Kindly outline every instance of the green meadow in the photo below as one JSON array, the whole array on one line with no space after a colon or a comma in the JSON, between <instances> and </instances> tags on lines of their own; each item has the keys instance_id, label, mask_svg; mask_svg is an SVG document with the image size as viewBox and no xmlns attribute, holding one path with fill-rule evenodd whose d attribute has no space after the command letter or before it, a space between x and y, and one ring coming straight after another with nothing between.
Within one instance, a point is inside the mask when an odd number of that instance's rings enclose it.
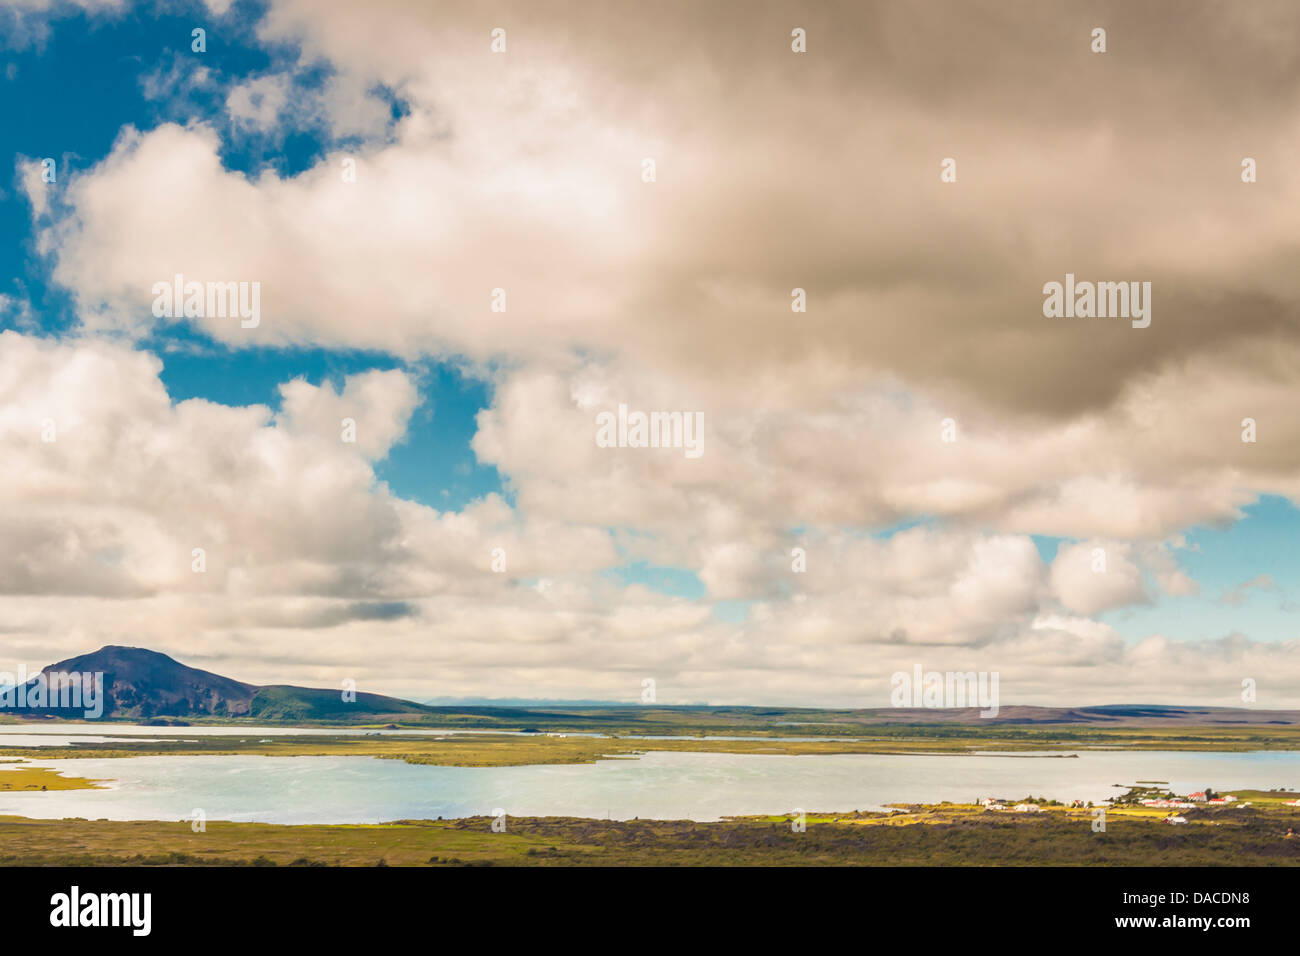
<instances>
[{"instance_id":1,"label":"green meadow","mask_svg":"<svg viewBox=\"0 0 1300 956\"><path fill-rule=\"evenodd\" d=\"M1300 838L1286 834L1300 823L1300 808L1282 806L1280 799L1262 807L1185 810L1189 824L1175 827L1159 822L1164 813L1110 811L1105 832L1093 832L1091 812L1050 808L1039 814L994 813L969 805L910 806L892 814L808 814L802 833L786 818L742 818L710 823L683 821L609 821L568 818L507 818L505 832L493 832L489 817L442 821L404 821L381 825L309 826L208 822L203 832L194 832L189 822L123 822L0 817L0 865L439 866L717 866L1072 865L1083 866L1300 865Z\"/></svg>"}]
</instances>

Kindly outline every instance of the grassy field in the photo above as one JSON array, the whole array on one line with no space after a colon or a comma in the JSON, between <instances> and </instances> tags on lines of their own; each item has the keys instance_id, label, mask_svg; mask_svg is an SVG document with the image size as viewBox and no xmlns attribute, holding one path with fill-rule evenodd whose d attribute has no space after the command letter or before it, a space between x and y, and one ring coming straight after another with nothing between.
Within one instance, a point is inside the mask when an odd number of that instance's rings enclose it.
<instances>
[{"instance_id":1,"label":"grassy field","mask_svg":"<svg viewBox=\"0 0 1300 956\"><path fill-rule=\"evenodd\" d=\"M892 814L808 814L805 832L795 832L787 818L745 818L712 823L681 821L605 821L569 818L507 818L505 832L492 832L488 817L446 821L407 821L383 825L303 826L208 822L205 832L194 832L189 823L52 820L0 817L0 865L196 865L495 866L862 865L1058 865L1169 866L1214 865L1300 866L1300 837L1287 837L1287 830L1300 824L1300 808L1282 806L1279 798L1259 807L1187 810L1188 826L1161 824L1165 811L1110 810L1105 833L1092 832L1090 811L1051 808L1037 814L996 813L965 805L911 806Z\"/></svg>"},{"instance_id":2,"label":"grassy field","mask_svg":"<svg viewBox=\"0 0 1300 956\"><path fill-rule=\"evenodd\" d=\"M60 772L49 768L37 767L14 766L12 767L0 767L0 791L44 791L86 789L96 789L99 782L78 777L66 777Z\"/></svg>"},{"instance_id":3,"label":"grassy field","mask_svg":"<svg viewBox=\"0 0 1300 956\"><path fill-rule=\"evenodd\" d=\"M973 710L937 709L922 712L892 709L855 710L755 707L647 705L544 707L449 707L422 714L398 714L384 719L328 720L285 717L159 716L143 721L148 724L175 726L249 726L443 729L591 733L622 736L655 735L797 736L829 739L859 737L877 740L961 742L1012 745L1022 742L1056 741L1067 747L1093 746L1149 738L1159 741L1188 738L1197 749L1248 740L1257 744L1253 749L1300 749L1300 713L1283 711L1190 710L1175 718L1151 708L1122 708L1118 711L1051 711L1040 708L1005 708L999 719L981 720ZM38 722L0 710L0 726L29 727ZM114 720L79 722L88 732L112 733Z\"/></svg>"},{"instance_id":4,"label":"grassy field","mask_svg":"<svg viewBox=\"0 0 1300 956\"><path fill-rule=\"evenodd\" d=\"M636 736L598 737L488 734L451 735L447 737L307 735L229 737L202 736L134 742L108 741L55 748L7 746L0 733L0 756L77 758L158 755L211 755L256 754L271 756L357 755L449 766L496 766L589 763L602 759L630 758L650 750L748 754L944 753L958 755L991 750L1008 752L1081 750L1094 749L1232 751L1259 750L1300 750L1300 728L1074 728L1069 726L996 728L877 726L858 738L797 741L776 738L712 740L699 739L651 740ZM102 734L113 732L101 725L94 729Z\"/></svg>"}]
</instances>

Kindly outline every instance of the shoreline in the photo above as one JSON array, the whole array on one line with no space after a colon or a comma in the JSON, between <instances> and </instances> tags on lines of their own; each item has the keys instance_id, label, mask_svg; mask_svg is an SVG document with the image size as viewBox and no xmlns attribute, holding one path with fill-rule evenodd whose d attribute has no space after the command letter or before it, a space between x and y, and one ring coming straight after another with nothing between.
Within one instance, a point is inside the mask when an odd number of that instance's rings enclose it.
<instances>
[{"instance_id":1,"label":"shoreline","mask_svg":"<svg viewBox=\"0 0 1300 956\"><path fill-rule=\"evenodd\" d=\"M1059 866L1300 866L1300 838L1286 835L1300 824L1300 808L1268 805L1190 810L1188 826L1169 827L1152 808L1108 808L1105 832L1096 832L1089 809L1054 807L1033 814L993 813L970 803L892 806L889 811L806 815L800 830L789 815L735 817L707 823L678 820L607 820L567 817L507 817L501 830L493 830L494 818L478 816L449 820L405 820L373 824L274 824L207 821L200 832L190 822L118 821L0 816L0 865L279 866L722 866L894 866Z\"/></svg>"}]
</instances>

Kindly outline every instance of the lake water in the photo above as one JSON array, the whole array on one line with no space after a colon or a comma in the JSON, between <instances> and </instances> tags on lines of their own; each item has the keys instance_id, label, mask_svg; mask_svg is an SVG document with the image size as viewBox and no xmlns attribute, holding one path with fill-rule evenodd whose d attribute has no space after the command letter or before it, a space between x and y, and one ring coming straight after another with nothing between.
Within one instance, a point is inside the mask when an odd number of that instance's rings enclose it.
<instances>
[{"instance_id":1,"label":"lake water","mask_svg":"<svg viewBox=\"0 0 1300 956\"><path fill-rule=\"evenodd\" d=\"M971 801L982 796L1101 800L1120 793L1112 784L1130 785L1137 780L1167 780L1174 790L1300 787L1300 752L1215 753L1082 751L1077 758L1016 755L752 755L652 752L635 759L604 760L594 764L485 768L441 767L364 757L157 756L98 759L38 759L30 764L55 768L66 774L112 781L106 790L0 793L0 813L43 818L186 820L199 807L208 819L284 823L358 823L492 814L500 808L510 815L715 820L727 815L869 809L896 802Z\"/></svg>"}]
</instances>

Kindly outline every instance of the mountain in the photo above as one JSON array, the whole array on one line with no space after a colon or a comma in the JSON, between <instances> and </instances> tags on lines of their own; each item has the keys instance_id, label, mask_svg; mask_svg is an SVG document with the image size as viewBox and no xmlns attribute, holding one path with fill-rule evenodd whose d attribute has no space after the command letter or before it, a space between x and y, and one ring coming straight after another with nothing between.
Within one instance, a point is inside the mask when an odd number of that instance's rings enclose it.
<instances>
[{"instance_id":1,"label":"mountain","mask_svg":"<svg viewBox=\"0 0 1300 956\"><path fill-rule=\"evenodd\" d=\"M63 673L93 674L103 672L103 717L140 719L201 716L262 718L269 720L346 720L359 718L375 720L383 717L431 713L432 709L416 703L375 694L357 693L354 701L343 701L341 690L296 687L285 685L253 685L182 664L165 654L142 648L109 645L87 654L64 660L44 668L42 674ZM84 708L49 707L39 710L17 711L24 716L82 716Z\"/></svg>"}]
</instances>

